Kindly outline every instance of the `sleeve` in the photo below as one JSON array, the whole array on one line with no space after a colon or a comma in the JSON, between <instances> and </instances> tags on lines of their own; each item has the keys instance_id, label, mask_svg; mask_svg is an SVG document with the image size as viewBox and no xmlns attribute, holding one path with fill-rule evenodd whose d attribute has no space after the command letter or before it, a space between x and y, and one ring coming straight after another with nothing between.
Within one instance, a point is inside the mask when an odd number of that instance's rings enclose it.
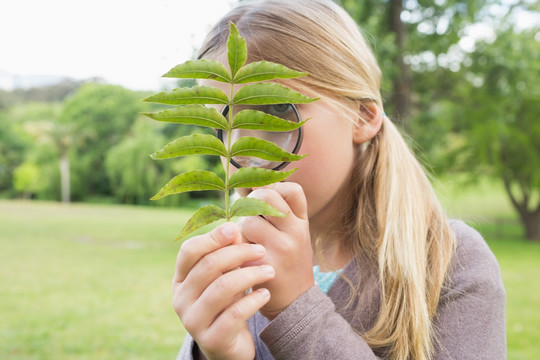
<instances>
[{"instance_id":1,"label":"sleeve","mask_svg":"<svg viewBox=\"0 0 540 360\"><path fill-rule=\"evenodd\" d=\"M446 289L442 293L434 323L437 337L434 342L435 353L434 359L457 359L461 360L474 359L482 359L499 360L506 359L505 308L505 292L501 277L499 266L495 257L481 236L474 230L463 223L459 221L454 227L458 243Z\"/></svg>"},{"instance_id":2,"label":"sleeve","mask_svg":"<svg viewBox=\"0 0 540 360\"><path fill-rule=\"evenodd\" d=\"M378 359L364 340L350 325L343 317L336 312L333 302L316 285L302 295L271 322L266 327L259 335L275 359L354 359L369 360Z\"/></svg>"},{"instance_id":3,"label":"sleeve","mask_svg":"<svg viewBox=\"0 0 540 360\"><path fill-rule=\"evenodd\" d=\"M195 342L188 332L187 332L182 345L182 346L176 358L176 360L194 360L193 355L194 346L196 346Z\"/></svg>"}]
</instances>

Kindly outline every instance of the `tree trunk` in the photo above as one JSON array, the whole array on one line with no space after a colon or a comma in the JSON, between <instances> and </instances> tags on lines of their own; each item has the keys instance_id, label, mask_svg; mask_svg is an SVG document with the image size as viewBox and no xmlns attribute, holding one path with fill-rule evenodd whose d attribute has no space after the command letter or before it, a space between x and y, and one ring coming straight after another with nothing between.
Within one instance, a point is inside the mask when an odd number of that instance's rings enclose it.
<instances>
[{"instance_id":1,"label":"tree trunk","mask_svg":"<svg viewBox=\"0 0 540 360\"><path fill-rule=\"evenodd\" d=\"M412 85L412 80L410 70L407 64L405 64L404 58L406 42L406 29L401 19L401 15L403 8L403 0L390 0L390 29L395 35L395 39L397 50L395 61L399 69L399 74L395 81L392 99L395 108L397 119L406 123L410 114L410 109Z\"/></svg>"},{"instance_id":2,"label":"tree trunk","mask_svg":"<svg viewBox=\"0 0 540 360\"><path fill-rule=\"evenodd\" d=\"M535 210L530 210L529 203L529 199L530 189L525 189L521 187L522 196L519 200L512 190L512 180L507 176L503 176L503 180L506 192L512 204L518 213L525 231L525 237L529 240L540 242L540 200Z\"/></svg>"},{"instance_id":3,"label":"tree trunk","mask_svg":"<svg viewBox=\"0 0 540 360\"><path fill-rule=\"evenodd\" d=\"M61 199L63 203L70 203L70 166L69 157L66 150L65 152L62 152L59 165L60 169L61 185Z\"/></svg>"},{"instance_id":4,"label":"tree trunk","mask_svg":"<svg viewBox=\"0 0 540 360\"><path fill-rule=\"evenodd\" d=\"M521 214L520 215L521 220L525 229L526 238L533 241L540 242L540 212L537 211L533 213Z\"/></svg>"}]
</instances>

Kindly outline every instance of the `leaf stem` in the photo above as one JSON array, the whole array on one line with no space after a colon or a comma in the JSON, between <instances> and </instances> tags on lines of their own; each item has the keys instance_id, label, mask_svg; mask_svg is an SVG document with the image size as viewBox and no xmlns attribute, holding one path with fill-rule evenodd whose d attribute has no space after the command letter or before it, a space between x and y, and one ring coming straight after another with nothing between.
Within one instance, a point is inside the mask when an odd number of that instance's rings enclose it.
<instances>
[{"instance_id":1,"label":"leaf stem","mask_svg":"<svg viewBox=\"0 0 540 360\"><path fill-rule=\"evenodd\" d=\"M227 143L226 150L227 148L226 162L224 166L225 168L225 205L226 221L229 222L231 218L230 209L230 193L229 184L230 170L231 150L232 132L233 108L233 103L234 87L234 83L235 82L231 81L230 85L230 94L228 116L228 120Z\"/></svg>"}]
</instances>

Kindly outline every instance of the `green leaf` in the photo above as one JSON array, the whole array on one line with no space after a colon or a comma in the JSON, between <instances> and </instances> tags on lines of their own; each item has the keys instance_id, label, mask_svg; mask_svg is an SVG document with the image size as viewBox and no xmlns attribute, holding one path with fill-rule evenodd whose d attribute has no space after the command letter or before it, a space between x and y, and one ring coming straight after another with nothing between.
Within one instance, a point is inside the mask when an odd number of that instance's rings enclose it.
<instances>
[{"instance_id":1,"label":"green leaf","mask_svg":"<svg viewBox=\"0 0 540 360\"><path fill-rule=\"evenodd\" d=\"M215 136L208 134L194 134L179 138L171 142L161 149L150 155L154 159L164 159L188 155L210 155L225 156L227 155L227 151L223 143Z\"/></svg>"},{"instance_id":2,"label":"green leaf","mask_svg":"<svg viewBox=\"0 0 540 360\"><path fill-rule=\"evenodd\" d=\"M274 143L254 137L241 137L232 145L231 152L231 157L242 156L250 156L272 161L288 162L299 160L308 155L298 155L290 153L282 149Z\"/></svg>"},{"instance_id":3,"label":"green leaf","mask_svg":"<svg viewBox=\"0 0 540 360\"><path fill-rule=\"evenodd\" d=\"M247 197L238 199L231 207L231 217L236 216L249 216L266 215L271 216L284 217L288 215L281 212L262 200Z\"/></svg>"},{"instance_id":4,"label":"green leaf","mask_svg":"<svg viewBox=\"0 0 540 360\"><path fill-rule=\"evenodd\" d=\"M228 52L228 60L231 72L231 76L234 78L239 69L243 66L247 58L247 48L245 40L241 37L235 25L231 21L230 26L230 31L228 40L227 44Z\"/></svg>"},{"instance_id":5,"label":"green leaf","mask_svg":"<svg viewBox=\"0 0 540 360\"><path fill-rule=\"evenodd\" d=\"M240 84L241 83L246 83L260 81L270 80L278 78L294 78L308 75L309 74L290 69L282 65L265 61L260 61L251 63L241 68L234 78L234 83Z\"/></svg>"},{"instance_id":6,"label":"green leaf","mask_svg":"<svg viewBox=\"0 0 540 360\"><path fill-rule=\"evenodd\" d=\"M141 113L155 120L160 121L185 124L190 125L196 125L225 130L228 130L228 123L225 117L214 108L201 105L187 105L159 112L149 113Z\"/></svg>"},{"instance_id":7,"label":"green leaf","mask_svg":"<svg viewBox=\"0 0 540 360\"><path fill-rule=\"evenodd\" d=\"M195 231L206 225L210 224L216 221L226 218L226 214L224 210L219 207L215 205L208 205L203 207L196 211L194 215L188 220L180 234L176 237L175 241L178 241L186 237Z\"/></svg>"},{"instance_id":8,"label":"green leaf","mask_svg":"<svg viewBox=\"0 0 540 360\"><path fill-rule=\"evenodd\" d=\"M162 77L175 78L210 79L223 82L230 83L231 78L225 66L218 61L206 59L199 59L201 60L188 61L176 66L164 75Z\"/></svg>"},{"instance_id":9,"label":"green leaf","mask_svg":"<svg viewBox=\"0 0 540 360\"><path fill-rule=\"evenodd\" d=\"M245 129L271 131L289 131L294 130L302 126L307 120L298 123L290 121L288 121L261 111L253 110L241 110L234 118L232 128L235 129Z\"/></svg>"},{"instance_id":10,"label":"green leaf","mask_svg":"<svg viewBox=\"0 0 540 360\"><path fill-rule=\"evenodd\" d=\"M229 179L229 188L246 187L256 187L270 184L284 180L298 169L294 169L284 172L260 168L248 167L238 169Z\"/></svg>"},{"instance_id":11,"label":"green leaf","mask_svg":"<svg viewBox=\"0 0 540 360\"><path fill-rule=\"evenodd\" d=\"M234 105L258 105L281 104L292 103L290 104L309 103L318 99L316 98L307 97L280 84L274 83L259 83L255 84L247 85L238 90L234 97L233 102Z\"/></svg>"},{"instance_id":12,"label":"green leaf","mask_svg":"<svg viewBox=\"0 0 540 360\"><path fill-rule=\"evenodd\" d=\"M157 200L169 195L192 191L215 190L225 190L225 185L222 179L214 173L209 171L205 171L195 170L176 176L172 179L154 196L149 200Z\"/></svg>"},{"instance_id":13,"label":"green leaf","mask_svg":"<svg viewBox=\"0 0 540 360\"><path fill-rule=\"evenodd\" d=\"M179 88L175 89L170 92L163 92L149 97L143 100L145 102L150 102L174 105L195 104L228 104L228 97L222 90L214 87L204 86L197 86L199 85L188 88Z\"/></svg>"}]
</instances>

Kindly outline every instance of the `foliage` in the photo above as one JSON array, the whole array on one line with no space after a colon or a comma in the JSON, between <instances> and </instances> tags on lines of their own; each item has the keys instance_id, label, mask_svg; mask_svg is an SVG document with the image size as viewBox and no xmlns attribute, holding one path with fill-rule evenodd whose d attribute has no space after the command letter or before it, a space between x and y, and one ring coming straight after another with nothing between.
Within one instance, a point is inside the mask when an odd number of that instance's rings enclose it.
<instances>
[{"instance_id":1,"label":"foliage","mask_svg":"<svg viewBox=\"0 0 540 360\"><path fill-rule=\"evenodd\" d=\"M166 180L176 171L182 171L186 164L178 162L169 166L165 163L153 161L148 155L154 149L165 141L165 136L161 133L162 125L151 123L139 117L123 140L109 150L106 155L105 168L112 187L114 189L113 196L118 203L139 204L148 204L148 191L153 188L156 182ZM188 169L194 166L201 168L207 168L207 164L203 159L196 159L201 160L194 164L187 164ZM180 199L176 200L173 196L166 204L178 204Z\"/></svg>"},{"instance_id":2,"label":"foliage","mask_svg":"<svg viewBox=\"0 0 540 360\"><path fill-rule=\"evenodd\" d=\"M480 11L490 0L404 1L342 0L342 4L364 31L372 43L383 74L383 82L381 87L383 98L388 100L385 111L392 118L400 121L405 129L410 132L409 126L424 109L422 101L434 98L433 89L428 89L425 93L424 84L433 80L446 82L445 77L453 71L448 66L440 66L437 61L447 55L458 42L466 26L478 21L482 14ZM447 86L435 86L444 92Z\"/></svg>"},{"instance_id":3,"label":"foliage","mask_svg":"<svg viewBox=\"0 0 540 360\"><path fill-rule=\"evenodd\" d=\"M25 89L16 89L13 91L0 90L0 110L10 108L10 107L24 103L55 103L64 101L68 96L74 94L83 82L67 79L56 84Z\"/></svg>"},{"instance_id":4,"label":"foliage","mask_svg":"<svg viewBox=\"0 0 540 360\"><path fill-rule=\"evenodd\" d=\"M25 135L20 126L13 120L8 111L0 111L0 193L13 191L12 187L13 181L13 174L15 170L24 160L24 149L29 146L29 140Z\"/></svg>"},{"instance_id":5,"label":"foliage","mask_svg":"<svg viewBox=\"0 0 540 360\"><path fill-rule=\"evenodd\" d=\"M105 168L105 161L107 150L119 143L129 130L141 107L138 94L118 86L89 83L81 87L74 96L67 101L59 118L59 123L71 127L70 132L73 136L71 140L72 144L70 152L72 174L72 195L75 200L83 200L93 193L98 193L106 195L111 195L111 189Z\"/></svg>"},{"instance_id":6,"label":"foliage","mask_svg":"<svg viewBox=\"0 0 540 360\"><path fill-rule=\"evenodd\" d=\"M386 112L402 123L402 128L410 137L417 153L440 175L453 171L469 171L473 180L478 173L489 174L502 180L513 204L522 219L527 237L540 239L540 174L535 166L539 159L538 106L539 41L538 26L524 31L518 30L520 14L526 13L539 15L538 2L520 0L503 4L489 0L462 1L456 0L430 2L420 1L398 1L378 2L370 0L355 1L343 0L343 4L364 29L378 40L374 47L384 74L382 89L383 97L387 99ZM491 38L478 32L483 29L495 33ZM470 42L477 43L471 48Z\"/></svg>"},{"instance_id":7,"label":"foliage","mask_svg":"<svg viewBox=\"0 0 540 360\"><path fill-rule=\"evenodd\" d=\"M455 149L461 155L455 167L470 169L473 173L479 170L501 179L505 186L508 196L523 221L527 238L540 240L540 170L537 165L540 161L540 101L540 60L537 55L540 51L540 29L530 29L519 33L508 27L498 32L496 38L492 43L481 41L477 43L475 52L470 54L471 62L467 69L468 86L461 87L462 102L453 110L455 131L464 139L463 145Z\"/></svg>"},{"instance_id":8,"label":"foliage","mask_svg":"<svg viewBox=\"0 0 540 360\"><path fill-rule=\"evenodd\" d=\"M293 123L265 113L252 110L244 110L235 114L233 108L237 105L259 105L291 103L307 103L317 100L305 96L277 83L260 82L275 79L293 78L308 75L287 68L281 65L264 61L245 64L247 57L247 49L245 41L240 35L234 24L231 23L227 45L229 69L217 61L205 59L185 62L173 68L164 76L176 78L210 79L230 84L230 97L219 88L197 85L187 88L177 88L170 92L161 93L148 97L145 101L179 106L173 109L155 113L145 113L152 119L190 125L197 125L224 131L228 139L223 143L213 135L205 134L194 134L176 139L152 155L155 160L182 156L197 155L209 155L224 157L224 179L211 171L195 170L178 175L166 184L153 199L159 199L166 196L190 191L219 190L224 192L225 204L224 209L215 205L208 205L201 208L192 216L176 239L184 238L201 227L222 219L228 220L234 216L250 216L261 215L286 216L263 201L251 198L238 199L234 204L230 204L230 190L237 187L251 187L267 185L287 178L294 170L286 172L248 167L241 168L233 174L229 173L229 163L232 157L239 156L256 157L273 161L295 161L304 157L287 152L270 142L253 137L242 137L232 143L231 133L233 129L245 129L273 131L289 131L299 127L304 123ZM229 106L229 114L234 114L229 120L214 108L202 104L217 104ZM233 90L234 84L250 84L241 87L235 94Z\"/></svg>"},{"instance_id":9,"label":"foliage","mask_svg":"<svg viewBox=\"0 0 540 360\"><path fill-rule=\"evenodd\" d=\"M14 189L19 192L23 193L23 198L29 198L31 194L35 193L39 191L46 186L45 179L44 180L40 173L40 168L35 164L31 162L26 162L16 168L14 172Z\"/></svg>"}]
</instances>

